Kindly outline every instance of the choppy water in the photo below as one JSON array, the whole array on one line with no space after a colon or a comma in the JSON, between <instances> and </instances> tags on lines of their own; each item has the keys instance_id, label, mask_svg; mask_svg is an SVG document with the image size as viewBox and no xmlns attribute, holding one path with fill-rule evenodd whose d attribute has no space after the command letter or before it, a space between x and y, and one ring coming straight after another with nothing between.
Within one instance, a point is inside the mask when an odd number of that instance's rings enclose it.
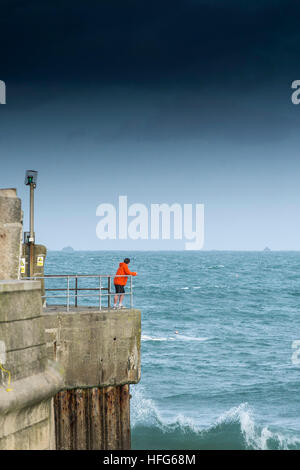
<instances>
[{"instance_id":1,"label":"choppy water","mask_svg":"<svg viewBox=\"0 0 300 470\"><path fill-rule=\"evenodd\" d=\"M140 449L300 449L300 365L292 363L292 342L300 339L300 252L136 252L132 253L106 252L76 252L69 254L58 252L49 252L46 265L46 273L113 274L125 255L131 258L130 268L140 275L134 279L134 303L142 312L142 381L131 388L132 448ZM88 298L84 303L94 303Z\"/></svg>"}]
</instances>

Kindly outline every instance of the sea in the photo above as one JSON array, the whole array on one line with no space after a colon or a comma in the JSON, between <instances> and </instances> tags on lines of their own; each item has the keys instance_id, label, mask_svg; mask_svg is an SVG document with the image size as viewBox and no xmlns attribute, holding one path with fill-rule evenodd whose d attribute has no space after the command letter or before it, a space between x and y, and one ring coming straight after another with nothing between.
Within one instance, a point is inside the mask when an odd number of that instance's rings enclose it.
<instances>
[{"instance_id":1,"label":"sea","mask_svg":"<svg viewBox=\"0 0 300 470\"><path fill-rule=\"evenodd\" d=\"M132 449L300 449L300 352L300 289L300 252L275 252L169 251L137 252L99 251L75 251L71 253L49 250L45 266L45 274L115 274L120 261L127 257L131 258L130 269L139 273L133 280L133 303L142 312L142 371L140 383L131 386ZM99 305L96 297L82 297L78 303L84 305ZM129 306L131 296L127 296L124 303ZM48 303L56 303L58 299L49 299Z\"/></svg>"}]
</instances>

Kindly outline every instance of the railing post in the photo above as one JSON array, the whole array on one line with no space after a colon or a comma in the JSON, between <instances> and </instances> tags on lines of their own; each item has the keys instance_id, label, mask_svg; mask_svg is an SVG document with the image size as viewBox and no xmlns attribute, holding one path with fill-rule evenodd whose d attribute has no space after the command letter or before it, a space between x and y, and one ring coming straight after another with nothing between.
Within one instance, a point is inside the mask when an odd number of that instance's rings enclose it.
<instances>
[{"instance_id":1,"label":"railing post","mask_svg":"<svg viewBox=\"0 0 300 470\"><path fill-rule=\"evenodd\" d=\"M67 311L69 311L69 305L70 299L69 294L70 296L69 290L69 286L70 280L68 275L67 280Z\"/></svg>"},{"instance_id":2,"label":"railing post","mask_svg":"<svg viewBox=\"0 0 300 470\"><path fill-rule=\"evenodd\" d=\"M75 282L75 307L79 306L78 305L77 292L78 294L78 279L76 275Z\"/></svg>"},{"instance_id":3,"label":"railing post","mask_svg":"<svg viewBox=\"0 0 300 470\"><path fill-rule=\"evenodd\" d=\"M102 295L101 297L102 284L101 275L99 278L99 310L101 310L102 306L102 299L101 301Z\"/></svg>"},{"instance_id":4,"label":"railing post","mask_svg":"<svg viewBox=\"0 0 300 470\"><path fill-rule=\"evenodd\" d=\"M111 278L112 277L108 276L108 308L110 308L111 304L111 295L110 297L111 291Z\"/></svg>"},{"instance_id":5,"label":"railing post","mask_svg":"<svg viewBox=\"0 0 300 470\"><path fill-rule=\"evenodd\" d=\"M66 308L68 312L70 309L70 302L72 302L71 298L74 295L70 293L71 290L75 292L74 296L76 300L71 305L77 307L79 302L77 298L82 296L77 291L86 290L95 291L99 290L99 310L103 309L102 308L102 295L108 297L107 304L109 310L111 307L111 297L115 294L111 292L112 284L112 275L47 275L42 277L38 277L26 278L29 279L59 279L63 281L65 278L67 281L67 289L59 288L45 288L45 300L47 300L47 295L46 292L51 291L67 291L66 296L65 294L59 295L53 295L49 297L48 296L48 300L52 298L56 299L59 298L66 298ZM99 285L98 290L96 287L90 288L80 288L78 285L78 280L80 277L89 278L87 277L95 278L99 277ZM133 283L132 276L130 276L130 292L126 293L126 295L130 295L130 308L133 308ZM107 287L102 286L102 277L107 278ZM73 289L73 283L70 288L70 278L72 282L73 277L75 280L75 286ZM96 297L97 293L93 294L89 294L88 297ZM102 290L107 292L107 294L102 294ZM121 277L126 277L124 276L118 276Z\"/></svg>"}]
</instances>

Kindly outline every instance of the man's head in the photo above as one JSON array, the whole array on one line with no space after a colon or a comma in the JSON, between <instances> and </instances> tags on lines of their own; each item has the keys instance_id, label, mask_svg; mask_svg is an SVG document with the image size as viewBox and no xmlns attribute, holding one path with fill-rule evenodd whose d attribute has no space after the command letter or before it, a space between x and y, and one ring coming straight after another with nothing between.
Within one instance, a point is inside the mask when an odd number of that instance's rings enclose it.
<instances>
[{"instance_id":1,"label":"man's head","mask_svg":"<svg viewBox=\"0 0 300 470\"><path fill-rule=\"evenodd\" d=\"M130 263L130 259L129 258L125 258L124 261L124 263L129 264Z\"/></svg>"}]
</instances>

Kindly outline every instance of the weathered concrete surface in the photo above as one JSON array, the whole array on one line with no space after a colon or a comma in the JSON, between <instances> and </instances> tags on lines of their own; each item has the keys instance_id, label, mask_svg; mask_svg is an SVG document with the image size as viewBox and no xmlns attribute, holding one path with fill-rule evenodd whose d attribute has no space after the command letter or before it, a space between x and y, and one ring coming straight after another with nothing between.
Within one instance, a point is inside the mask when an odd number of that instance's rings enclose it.
<instances>
[{"instance_id":1,"label":"weathered concrete surface","mask_svg":"<svg viewBox=\"0 0 300 470\"><path fill-rule=\"evenodd\" d=\"M61 307L46 307L44 311L44 317L47 344L48 358L60 361L65 371L65 389L116 386L139 383L141 371L140 348L141 326L141 315L139 311L134 309L118 310L100 310L95 307L81 307L67 312Z\"/></svg>"},{"instance_id":2,"label":"weathered concrete surface","mask_svg":"<svg viewBox=\"0 0 300 470\"><path fill-rule=\"evenodd\" d=\"M0 281L0 341L5 350L1 357L2 368L0 372L0 449L47 449L55 447L53 403L53 396L63 387L63 372L57 362L49 363L46 352L44 325L41 315L42 306L40 285L40 281L13 281ZM11 376L11 382L9 385L9 376ZM6 391L9 387L10 391Z\"/></svg>"},{"instance_id":3,"label":"weathered concrete surface","mask_svg":"<svg viewBox=\"0 0 300 470\"><path fill-rule=\"evenodd\" d=\"M80 389L66 390L58 393L55 399L56 447L59 450L72 450L76 449L87 450L104 450L130 449L131 444L130 439L130 402L129 385L106 387L95 387L87 389Z\"/></svg>"},{"instance_id":4,"label":"weathered concrete surface","mask_svg":"<svg viewBox=\"0 0 300 470\"><path fill-rule=\"evenodd\" d=\"M44 326L41 315L42 305L41 299L40 282L36 281L0 281L0 340L4 341L6 348L6 366L11 372L14 381L42 372L45 368L47 359Z\"/></svg>"},{"instance_id":5,"label":"weathered concrete surface","mask_svg":"<svg viewBox=\"0 0 300 470\"><path fill-rule=\"evenodd\" d=\"M21 200L17 198L16 189L10 188L12 189L0 189L0 256L1 260L0 267L0 279L19 279L19 263L21 251L22 225L22 221Z\"/></svg>"},{"instance_id":6,"label":"weathered concrete surface","mask_svg":"<svg viewBox=\"0 0 300 470\"><path fill-rule=\"evenodd\" d=\"M130 401L129 384L139 383L141 371L140 349L141 327L141 315L138 310L130 309L123 310L99 309L95 307L87 307L71 308L68 313L64 307L48 307L43 310L47 343L48 358L62 363L65 373L65 381L61 391L55 396L55 421L57 449L130 449Z\"/></svg>"},{"instance_id":7,"label":"weathered concrete surface","mask_svg":"<svg viewBox=\"0 0 300 470\"><path fill-rule=\"evenodd\" d=\"M62 383L62 372L55 363L48 366L43 373L30 376L17 381L13 381L11 385L12 391L7 393L5 389L0 389L0 449L34 450L55 449L55 439L53 405L53 397L61 387Z\"/></svg>"},{"instance_id":8,"label":"weathered concrete surface","mask_svg":"<svg viewBox=\"0 0 300 470\"><path fill-rule=\"evenodd\" d=\"M41 293L41 285L39 281L19 281L22 229L22 220L21 201L17 198L15 189L0 190L0 347L0 449L55 449L55 436L53 398L63 385L63 372L58 363L54 362L50 364L47 358L46 350L44 324L41 315L42 306Z\"/></svg>"},{"instance_id":9,"label":"weathered concrete surface","mask_svg":"<svg viewBox=\"0 0 300 470\"><path fill-rule=\"evenodd\" d=\"M68 313L64 307L45 307L43 316L45 324L48 357L61 363L65 372L65 380L63 388L55 397L55 424L57 449L130 449L130 403L129 384L139 383L141 372L140 344L141 332L141 313L135 309L118 310L106 309L100 310L95 307L72 307Z\"/></svg>"}]
</instances>

